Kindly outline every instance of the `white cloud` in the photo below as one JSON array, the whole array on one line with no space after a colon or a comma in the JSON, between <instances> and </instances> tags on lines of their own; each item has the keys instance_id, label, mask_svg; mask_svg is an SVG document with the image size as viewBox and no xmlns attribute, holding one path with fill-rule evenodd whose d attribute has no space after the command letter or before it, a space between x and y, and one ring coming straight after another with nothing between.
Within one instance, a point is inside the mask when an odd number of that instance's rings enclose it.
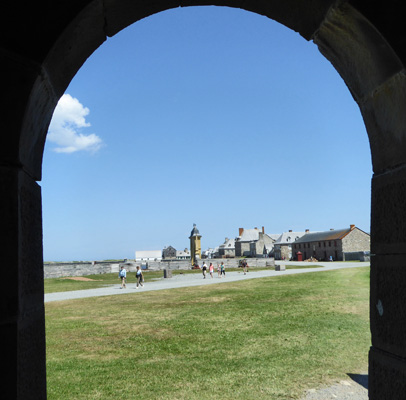
<instances>
[{"instance_id":1,"label":"white cloud","mask_svg":"<svg viewBox=\"0 0 406 400\"><path fill-rule=\"evenodd\" d=\"M64 94L60 99L55 109L49 128L47 140L56 145L52 150L59 153L72 153L78 151L86 151L94 153L100 149L103 144L102 139L94 133L86 135L80 132L81 129L89 127L90 123L86 122L85 117L89 114L90 110L82 105L79 101L68 94Z\"/></svg>"}]
</instances>

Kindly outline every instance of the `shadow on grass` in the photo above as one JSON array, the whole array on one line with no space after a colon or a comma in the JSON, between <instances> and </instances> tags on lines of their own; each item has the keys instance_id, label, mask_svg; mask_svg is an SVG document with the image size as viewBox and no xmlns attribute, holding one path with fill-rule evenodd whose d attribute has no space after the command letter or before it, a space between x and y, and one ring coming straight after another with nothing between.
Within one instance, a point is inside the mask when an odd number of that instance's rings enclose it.
<instances>
[{"instance_id":1,"label":"shadow on grass","mask_svg":"<svg viewBox=\"0 0 406 400\"><path fill-rule=\"evenodd\" d=\"M366 374L354 374L348 373L347 375L354 381L365 388L368 389L368 375Z\"/></svg>"}]
</instances>

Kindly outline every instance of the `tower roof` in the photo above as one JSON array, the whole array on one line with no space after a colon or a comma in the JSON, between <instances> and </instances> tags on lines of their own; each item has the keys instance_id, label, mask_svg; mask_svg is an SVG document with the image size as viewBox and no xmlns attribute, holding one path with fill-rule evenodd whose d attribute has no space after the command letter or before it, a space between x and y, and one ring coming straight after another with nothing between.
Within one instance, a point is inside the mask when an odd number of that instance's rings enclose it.
<instances>
[{"instance_id":1,"label":"tower roof","mask_svg":"<svg viewBox=\"0 0 406 400\"><path fill-rule=\"evenodd\" d=\"M201 236L198 229L197 230L196 224L193 224L193 228L190 235L190 238L196 236Z\"/></svg>"}]
</instances>

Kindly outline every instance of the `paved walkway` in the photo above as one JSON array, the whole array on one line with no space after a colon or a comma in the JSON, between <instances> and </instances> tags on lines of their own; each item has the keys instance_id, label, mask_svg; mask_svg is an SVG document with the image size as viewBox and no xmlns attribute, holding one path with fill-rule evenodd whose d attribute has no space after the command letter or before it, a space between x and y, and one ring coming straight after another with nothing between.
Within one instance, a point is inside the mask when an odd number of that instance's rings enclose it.
<instances>
[{"instance_id":1,"label":"paved walkway","mask_svg":"<svg viewBox=\"0 0 406 400\"><path fill-rule=\"evenodd\" d=\"M116 295L123 295L137 292L187 287L238 281L249 279L305 273L350 268L369 266L370 262L324 262L320 262L316 265L323 265L323 268L290 269L285 271L263 270L260 271L252 270L245 276L242 271L234 272L226 272L226 276L222 278L218 277L216 271L212 280L209 275L206 279L202 279L202 274L187 274L175 275L171 278L164 279L164 278L155 281L147 282L144 287L137 290L135 283L127 283L127 289L120 289L120 285L110 285L102 288L74 291L45 294L44 302L48 302L93 297ZM277 261L276 263L282 265L310 265L306 262L287 262Z\"/></svg>"}]
</instances>

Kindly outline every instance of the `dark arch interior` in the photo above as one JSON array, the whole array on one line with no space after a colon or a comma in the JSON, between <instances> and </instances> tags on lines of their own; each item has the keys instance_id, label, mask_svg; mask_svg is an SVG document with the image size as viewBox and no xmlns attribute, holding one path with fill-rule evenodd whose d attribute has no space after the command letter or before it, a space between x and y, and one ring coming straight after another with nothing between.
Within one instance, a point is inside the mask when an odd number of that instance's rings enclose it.
<instances>
[{"instance_id":1,"label":"dark arch interior","mask_svg":"<svg viewBox=\"0 0 406 400\"><path fill-rule=\"evenodd\" d=\"M17 279L1 294L4 362L11 367L2 378L7 383L6 398L46 398L42 262L41 193L35 181L41 179L41 161L46 132L55 105L76 72L87 58L105 39L143 17L177 6L202 5L192 1L180 4L169 1L161 3L142 1L136 3L124 0L94 1L79 0L55 5L42 1L32 2L21 9L20 4L3 4L0 11L9 18L2 24L1 47L4 115L0 149L1 165L1 185L6 196L2 199L3 220L4 265L14 267ZM277 20L315 43L344 79L360 109L369 135L374 173L372 184L372 213L371 234L373 259L371 268L371 319L372 347L370 353L370 399L401 399L406 389L406 307L404 257L406 240L405 208L404 199L406 194L405 147L406 98L404 65L406 36L400 2L393 1L375 5L362 1L318 1L306 2L273 0L269 2L249 1L239 4L226 1L215 5L239 7ZM378 300L384 312L376 313Z\"/></svg>"}]
</instances>

